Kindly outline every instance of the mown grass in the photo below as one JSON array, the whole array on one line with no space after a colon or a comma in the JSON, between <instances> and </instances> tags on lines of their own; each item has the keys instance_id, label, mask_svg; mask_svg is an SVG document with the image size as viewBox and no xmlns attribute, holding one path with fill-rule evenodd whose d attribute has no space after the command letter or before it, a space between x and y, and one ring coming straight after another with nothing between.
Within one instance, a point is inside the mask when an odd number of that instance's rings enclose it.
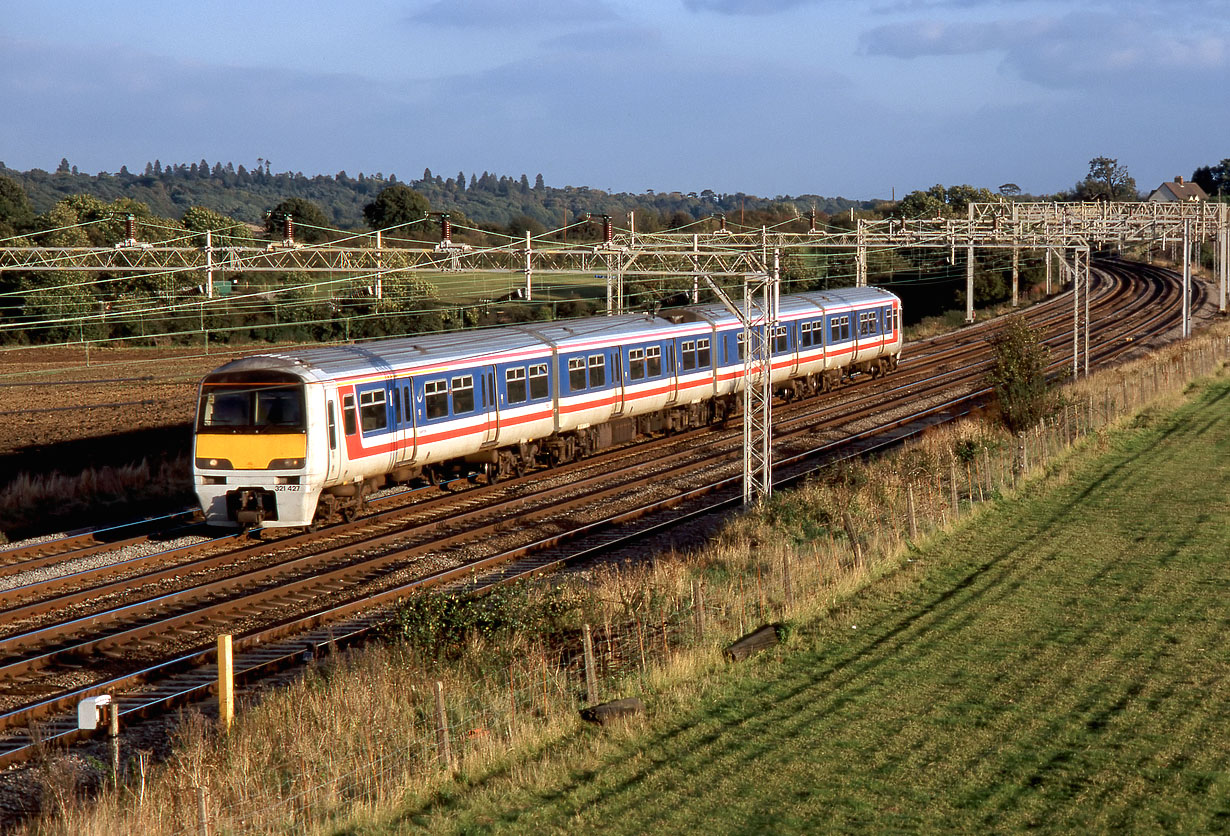
<instances>
[{"instance_id":1,"label":"mown grass","mask_svg":"<svg viewBox=\"0 0 1230 836\"><path fill-rule=\"evenodd\" d=\"M43 786L44 813L20 828L30 834L231 832L385 834L423 826L440 831L647 829L661 819L670 829L761 830L1011 830L1025 826L1002 810L981 823L974 812L993 808L1032 773L1051 774L1009 748L1060 739L1065 715L1040 713L1079 689L1084 670L1108 665L1108 655L1080 656L1082 634L1110 647L1108 638L1073 617L1090 586L1043 586L1067 602L1030 617L1036 601L1002 610L1003 600L1034 584L1031 560L1062 575L1069 560L1048 543L1081 543L1066 523L1094 510L1074 488L1091 464L1139 431L1165 436L1169 413L1213 379L1225 384L1230 332L1223 328L1066 388L1068 405L1043 427L1014 440L982 420L932 430L896 454L839 468L735 520L704 547L631 566L608 567L556 586L535 585L474 604L482 613L430 606L399 621L396 643L331 655L293 684L242 706L229 735L216 735L210 709L183 717L166 758L142 778L132 752L125 751L118 781L48 748L31 777ZM593 627L600 700L639 695L650 705L649 721L598 733L576 715L587 699L580 657L582 624ZM1224 516L1224 465L1208 466L1225 447L1225 421L1216 410L1196 414L1215 438L1182 449L1184 488L1196 472L1223 505L1207 507L1210 524ZM972 539L969 520L986 499L1021 503L1013 519L1060 487L1071 492L1046 506L1048 525L988 530L998 539ZM785 621L791 638L783 654L730 669L720 647L765 621ZM1149 686L1188 695L1194 681L1219 700L1225 655L1199 673L1146 665L1120 717ZM1212 811L1224 812L1224 786L1208 754L1180 751L1182 780L1209 781ZM1193 737L1225 745L1215 702ZM440 728L432 702L439 681L448 722ZM1129 672L1154 651L1147 648L1115 663ZM1051 753L1048 770L1068 769L1075 755ZM1190 830L1188 793L1174 819ZM440 741L451 741L450 768L443 767ZM1077 638L1044 642L1060 626ZM1167 703L1158 722L1179 724ZM1134 538L1159 529L1145 518ZM1143 767L1129 764L1122 773L1137 779ZM1208 577L1213 596L1225 578ZM1107 796L1122 790L1106 777ZM441 647L437 630L455 639Z\"/></svg>"},{"instance_id":2,"label":"mown grass","mask_svg":"<svg viewBox=\"0 0 1230 836\"><path fill-rule=\"evenodd\" d=\"M701 680L684 698L661 695L650 719L612 734L583 730L542 756L498 774L475 777L389 819L343 830L364 836L412 832L793 832L1227 832L1230 828L1230 708L1227 592L1230 578L1230 385L1223 380L1175 415L1146 413L1134 429L1104 435L1100 445L1064 463L1071 471L1051 489L1017 497L910 555L910 562L829 617L796 629L785 651Z\"/></svg>"}]
</instances>

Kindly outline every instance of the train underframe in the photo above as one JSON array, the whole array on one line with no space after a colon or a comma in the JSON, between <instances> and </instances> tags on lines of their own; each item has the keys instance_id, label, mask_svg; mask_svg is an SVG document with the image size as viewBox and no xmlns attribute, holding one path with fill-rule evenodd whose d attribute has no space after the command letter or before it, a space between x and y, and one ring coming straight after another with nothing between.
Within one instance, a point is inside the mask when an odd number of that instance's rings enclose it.
<instances>
[{"instance_id":1,"label":"train underframe","mask_svg":"<svg viewBox=\"0 0 1230 836\"><path fill-rule=\"evenodd\" d=\"M368 496L390 484L408 484L423 482L434 485L464 477L475 483L481 477L491 485L508 478L516 478L537 467L563 465L589 457L601 451L643 438L673 434L720 423L742 412L742 393L667 408L646 414L614 419L605 423L514 445L483 450L462 458L429 465L407 465L396 467L389 473L354 483L329 487L322 492L311 528L356 518L365 511ZM898 364L897 356L889 356L788 380L774 385L774 396L786 401L795 401L832 391L861 373L876 378L894 371Z\"/></svg>"}]
</instances>

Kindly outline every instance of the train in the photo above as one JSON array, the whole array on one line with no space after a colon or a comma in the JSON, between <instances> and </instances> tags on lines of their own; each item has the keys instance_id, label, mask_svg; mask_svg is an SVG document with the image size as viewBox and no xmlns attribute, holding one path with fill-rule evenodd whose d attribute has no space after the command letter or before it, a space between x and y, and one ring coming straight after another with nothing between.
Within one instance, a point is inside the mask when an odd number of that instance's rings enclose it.
<instances>
[{"instance_id":1,"label":"train","mask_svg":"<svg viewBox=\"0 0 1230 836\"><path fill-rule=\"evenodd\" d=\"M682 431L722 421L740 411L745 373L743 324L733 312L714 302L647 313L588 317L263 353L228 362L205 376L200 385L194 436L194 485L207 525L234 528L313 528L359 515L371 493L391 483L438 482L460 474L493 482L545 465L559 465L641 437ZM877 376L896 369L902 348L901 299L880 287L858 287L780 296L771 337L771 381L774 397L793 399L825 392L856 374Z\"/></svg>"}]
</instances>

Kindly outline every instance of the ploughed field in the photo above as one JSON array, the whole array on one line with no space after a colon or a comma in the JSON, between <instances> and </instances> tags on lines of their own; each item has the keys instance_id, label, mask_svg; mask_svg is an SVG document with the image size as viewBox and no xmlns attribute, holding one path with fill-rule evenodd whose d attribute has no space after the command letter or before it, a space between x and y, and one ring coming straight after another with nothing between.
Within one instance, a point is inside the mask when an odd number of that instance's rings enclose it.
<instances>
[{"instance_id":1,"label":"ploughed field","mask_svg":"<svg viewBox=\"0 0 1230 836\"><path fill-rule=\"evenodd\" d=\"M44 474L56 470L69 475L85 469L175 458L188 454L197 383L204 374L232 357L261 350L255 347L232 352L203 354L200 346L183 347L90 349L88 356L85 348L0 348L0 488L19 473Z\"/></svg>"}]
</instances>

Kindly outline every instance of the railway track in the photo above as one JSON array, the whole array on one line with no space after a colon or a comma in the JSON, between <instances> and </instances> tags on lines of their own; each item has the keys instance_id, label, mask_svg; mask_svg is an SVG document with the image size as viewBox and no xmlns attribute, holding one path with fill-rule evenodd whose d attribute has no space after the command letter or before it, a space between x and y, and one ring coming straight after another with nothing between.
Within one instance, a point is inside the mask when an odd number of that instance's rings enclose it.
<instances>
[{"instance_id":1,"label":"railway track","mask_svg":"<svg viewBox=\"0 0 1230 836\"><path fill-rule=\"evenodd\" d=\"M611 548L674 520L728 508L740 498L741 431L720 427L643 443L607 455L490 486L443 494L422 491L386 498L367 517L310 534L284 536L256 544L231 536L0 591L0 680L6 683L0 698L0 763L15 763L33 754L33 739L69 741L77 736L72 710L79 699L98 693L116 694L124 722L200 696L213 685L216 673L211 667L213 640L218 633L234 633L239 681L295 665L327 648L371 633L397 602L431 587L466 593L558 567ZM774 441L778 481L795 479L857 440L861 445L895 443L910 426L973 408L986 394L979 383L987 352L984 338L1000 326L994 321L910 348L897 375L843 388L832 395L778 407ZM1098 362L1107 362L1174 324L1175 283L1138 266L1102 265L1090 315L1102 323L1091 342ZM1056 370L1071 365L1070 296L1061 296L1028 311L1053 345ZM856 437L839 429L860 423L868 425ZM916 408L921 396L935 400L925 410ZM17 576L21 562L5 564ZM641 520L635 531L620 527Z\"/></svg>"}]
</instances>

